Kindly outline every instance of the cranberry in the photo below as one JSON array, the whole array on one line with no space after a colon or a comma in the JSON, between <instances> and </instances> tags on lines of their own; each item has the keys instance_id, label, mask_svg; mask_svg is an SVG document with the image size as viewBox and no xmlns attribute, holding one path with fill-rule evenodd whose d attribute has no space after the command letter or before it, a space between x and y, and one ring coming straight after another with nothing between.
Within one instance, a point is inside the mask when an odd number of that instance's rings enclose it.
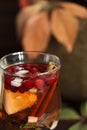
<instances>
[{"instance_id":1,"label":"cranberry","mask_svg":"<svg viewBox=\"0 0 87 130\"><path fill-rule=\"evenodd\" d=\"M33 87L33 81L29 79L28 80L24 80L24 83L23 81L22 86L27 88L30 89Z\"/></svg>"},{"instance_id":2,"label":"cranberry","mask_svg":"<svg viewBox=\"0 0 87 130\"><path fill-rule=\"evenodd\" d=\"M28 70L30 69L31 65L32 64L25 64L24 68Z\"/></svg>"},{"instance_id":3,"label":"cranberry","mask_svg":"<svg viewBox=\"0 0 87 130\"><path fill-rule=\"evenodd\" d=\"M32 64L32 69L34 67L38 69L39 69L39 65L37 64Z\"/></svg>"},{"instance_id":4,"label":"cranberry","mask_svg":"<svg viewBox=\"0 0 87 130\"><path fill-rule=\"evenodd\" d=\"M17 92L18 90L18 88L16 87L11 86L10 89L12 92Z\"/></svg>"},{"instance_id":5,"label":"cranberry","mask_svg":"<svg viewBox=\"0 0 87 130\"><path fill-rule=\"evenodd\" d=\"M15 78L10 75L5 75L5 82L6 84L10 84L11 82L11 81Z\"/></svg>"},{"instance_id":6,"label":"cranberry","mask_svg":"<svg viewBox=\"0 0 87 130\"><path fill-rule=\"evenodd\" d=\"M38 69L35 67L34 66L31 70L32 73L34 73L38 72Z\"/></svg>"},{"instance_id":7,"label":"cranberry","mask_svg":"<svg viewBox=\"0 0 87 130\"><path fill-rule=\"evenodd\" d=\"M25 91L29 91L27 90L29 89L23 86L19 87L18 89L20 93L24 93Z\"/></svg>"},{"instance_id":8,"label":"cranberry","mask_svg":"<svg viewBox=\"0 0 87 130\"><path fill-rule=\"evenodd\" d=\"M47 70L47 66L45 65L40 65L39 68L40 73L41 72L45 72Z\"/></svg>"},{"instance_id":9,"label":"cranberry","mask_svg":"<svg viewBox=\"0 0 87 130\"><path fill-rule=\"evenodd\" d=\"M17 66L12 66L9 68L7 68L7 70L9 73L13 73L18 71L19 70L19 66L15 65Z\"/></svg>"},{"instance_id":10,"label":"cranberry","mask_svg":"<svg viewBox=\"0 0 87 130\"><path fill-rule=\"evenodd\" d=\"M45 85L45 83L43 79L36 79L34 83L34 86L39 89L43 89L43 88Z\"/></svg>"},{"instance_id":11,"label":"cranberry","mask_svg":"<svg viewBox=\"0 0 87 130\"><path fill-rule=\"evenodd\" d=\"M11 86L7 84L5 84L4 88L5 86L5 89L10 89Z\"/></svg>"},{"instance_id":12,"label":"cranberry","mask_svg":"<svg viewBox=\"0 0 87 130\"><path fill-rule=\"evenodd\" d=\"M47 85L50 85L57 81L57 79L56 75L50 75L47 79L46 77L46 81Z\"/></svg>"}]
</instances>

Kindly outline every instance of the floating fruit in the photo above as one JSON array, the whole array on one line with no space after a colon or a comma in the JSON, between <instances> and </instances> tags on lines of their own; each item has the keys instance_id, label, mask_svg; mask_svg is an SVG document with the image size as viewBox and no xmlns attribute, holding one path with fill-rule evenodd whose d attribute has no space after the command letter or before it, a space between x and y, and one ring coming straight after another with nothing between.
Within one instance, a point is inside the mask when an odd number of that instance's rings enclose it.
<instances>
[{"instance_id":1,"label":"floating fruit","mask_svg":"<svg viewBox=\"0 0 87 130\"><path fill-rule=\"evenodd\" d=\"M36 79L34 82L34 86L39 89L43 89L45 85L45 84L44 80L40 79Z\"/></svg>"},{"instance_id":2,"label":"floating fruit","mask_svg":"<svg viewBox=\"0 0 87 130\"><path fill-rule=\"evenodd\" d=\"M23 81L21 78L17 77L15 79L11 81L11 86L13 86L18 87L22 85L22 81Z\"/></svg>"},{"instance_id":3,"label":"floating fruit","mask_svg":"<svg viewBox=\"0 0 87 130\"><path fill-rule=\"evenodd\" d=\"M4 105L5 111L9 114L13 114L20 111L33 106L36 102L37 100L37 95L33 93L31 93L28 91L27 91L23 93L18 92L14 93L9 90L6 90L5 88L4 95Z\"/></svg>"}]
</instances>

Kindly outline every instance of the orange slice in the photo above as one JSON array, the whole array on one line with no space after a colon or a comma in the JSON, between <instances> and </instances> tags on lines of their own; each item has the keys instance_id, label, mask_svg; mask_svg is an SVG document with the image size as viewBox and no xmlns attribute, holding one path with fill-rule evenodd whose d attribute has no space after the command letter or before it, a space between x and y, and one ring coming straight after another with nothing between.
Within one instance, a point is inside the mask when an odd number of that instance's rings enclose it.
<instances>
[{"instance_id":1,"label":"orange slice","mask_svg":"<svg viewBox=\"0 0 87 130\"><path fill-rule=\"evenodd\" d=\"M18 92L14 93L9 90L5 90L4 93L4 108L8 115L9 114L13 114L20 111L25 109L28 108L32 107L36 102L37 100L37 95L34 93L29 92L29 91L22 93Z\"/></svg>"}]
</instances>

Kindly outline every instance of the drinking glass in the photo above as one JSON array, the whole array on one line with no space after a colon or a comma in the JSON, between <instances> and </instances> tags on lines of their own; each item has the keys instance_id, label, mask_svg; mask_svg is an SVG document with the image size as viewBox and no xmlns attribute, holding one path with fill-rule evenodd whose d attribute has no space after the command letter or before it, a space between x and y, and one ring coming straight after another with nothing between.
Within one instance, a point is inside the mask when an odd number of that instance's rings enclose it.
<instances>
[{"instance_id":1,"label":"drinking glass","mask_svg":"<svg viewBox=\"0 0 87 130\"><path fill-rule=\"evenodd\" d=\"M1 58L0 63L0 67L3 73L2 74L2 81L0 97L1 101L0 102L0 128L4 130L20 130L25 129L23 130L40 129L45 129L43 128L51 129L55 129L58 123L61 109L61 101L59 83L60 70L61 66L59 58L57 56L50 54L43 53L37 52L16 52L9 54Z\"/></svg>"}]
</instances>

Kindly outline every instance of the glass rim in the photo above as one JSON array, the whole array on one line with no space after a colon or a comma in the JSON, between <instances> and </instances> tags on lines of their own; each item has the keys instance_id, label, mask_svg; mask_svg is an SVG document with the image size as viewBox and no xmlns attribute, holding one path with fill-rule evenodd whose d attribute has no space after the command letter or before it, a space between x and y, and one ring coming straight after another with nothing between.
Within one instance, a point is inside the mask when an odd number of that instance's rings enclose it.
<instances>
[{"instance_id":1,"label":"glass rim","mask_svg":"<svg viewBox=\"0 0 87 130\"><path fill-rule=\"evenodd\" d=\"M44 72L40 72L42 73L38 74L38 76L43 75L50 74L56 71L60 70L61 67L60 58L54 54L47 53L43 52L35 51L19 51L17 52L13 52L6 55L0 58L0 68L5 72L7 72L7 74L15 76L18 76L23 77L22 75L17 75L11 72L11 73L6 71L7 66L6 68L3 68L1 65L1 63L3 60L4 59L8 56L13 55L21 54L34 53L42 55L48 55L52 57L55 57L57 62L55 63L58 63L58 66L57 66L51 70ZM9 67L14 65L23 64L24 64L24 62L20 62L15 64L9 65ZM29 76L29 74L25 76L24 74L24 78L25 77L28 76ZM30 76L36 75L34 74L30 74Z\"/></svg>"}]
</instances>

